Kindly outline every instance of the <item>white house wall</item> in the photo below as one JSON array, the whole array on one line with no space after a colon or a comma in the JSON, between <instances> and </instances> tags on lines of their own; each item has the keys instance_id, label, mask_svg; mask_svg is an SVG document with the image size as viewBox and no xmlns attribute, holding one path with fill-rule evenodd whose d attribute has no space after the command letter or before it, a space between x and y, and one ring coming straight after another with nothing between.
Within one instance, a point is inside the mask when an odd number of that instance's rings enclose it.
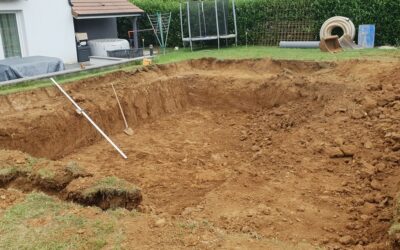
<instances>
[{"instance_id":1,"label":"white house wall","mask_svg":"<svg viewBox=\"0 0 400 250\"><path fill-rule=\"evenodd\" d=\"M20 27L22 52L23 56L34 56L38 55L45 56L57 57L61 59L66 63L73 63L77 61L75 42L75 35L73 18L71 12L71 8L68 3L68 0L0 0L0 12L14 11L19 12L18 20L21 24ZM0 58L2 58L1 53Z\"/></svg>"}]
</instances>

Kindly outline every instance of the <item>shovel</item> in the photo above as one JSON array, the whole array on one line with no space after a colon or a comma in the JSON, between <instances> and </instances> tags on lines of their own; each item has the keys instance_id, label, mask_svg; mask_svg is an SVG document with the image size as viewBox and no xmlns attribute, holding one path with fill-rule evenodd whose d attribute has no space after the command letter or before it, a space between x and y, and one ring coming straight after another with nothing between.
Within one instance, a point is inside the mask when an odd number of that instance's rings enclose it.
<instances>
[{"instance_id":1,"label":"shovel","mask_svg":"<svg viewBox=\"0 0 400 250\"><path fill-rule=\"evenodd\" d=\"M125 116L121 105L117 94L115 89L113 83L111 83L112 88L116 98L118 104L124 121L125 125L124 133L126 133L128 135L133 135L133 130L129 127Z\"/></svg>"}]
</instances>

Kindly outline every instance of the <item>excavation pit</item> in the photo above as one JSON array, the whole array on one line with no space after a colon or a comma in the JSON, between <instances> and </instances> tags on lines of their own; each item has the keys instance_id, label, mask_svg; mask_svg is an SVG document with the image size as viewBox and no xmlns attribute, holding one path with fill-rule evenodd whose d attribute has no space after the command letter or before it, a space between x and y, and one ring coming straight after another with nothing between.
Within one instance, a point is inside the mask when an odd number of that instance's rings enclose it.
<instances>
[{"instance_id":1,"label":"excavation pit","mask_svg":"<svg viewBox=\"0 0 400 250\"><path fill-rule=\"evenodd\" d=\"M91 203L85 203L80 193L68 192L68 184L61 192L69 200L88 205L96 205L104 209L116 207L135 208L144 213L166 214L177 218L206 219L215 226L231 233L246 233L293 242L305 241L318 246L353 248L358 245L385 249L389 244L389 230L400 171L397 167L400 161L396 133L399 128L400 106L399 63L390 62L352 61L332 63L318 62L256 60L227 60L204 59L173 64L151 66L132 72L118 72L65 85L65 89L121 148L128 156L127 160L122 159L100 136L82 116L78 115L65 97L52 87L0 97L1 111L0 148L21 151L35 158L45 158L64 163L75 162L95 177L78 177L70 182L93 178L113 176L139 186L141 194L133 192L129 199L134 200L132 204L108 196L102 200L98 198L109 194L95 192L90 197ZM111 81L115 86L130 127L134 129L134 136L123 134L124 124L111 88Z\"/></svg>"}]
</instances>

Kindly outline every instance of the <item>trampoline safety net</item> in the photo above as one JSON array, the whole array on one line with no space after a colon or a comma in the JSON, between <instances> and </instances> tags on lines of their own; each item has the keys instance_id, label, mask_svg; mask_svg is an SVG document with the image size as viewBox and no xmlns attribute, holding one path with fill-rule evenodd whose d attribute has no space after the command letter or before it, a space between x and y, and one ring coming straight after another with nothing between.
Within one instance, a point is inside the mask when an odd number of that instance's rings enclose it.
<instances>
[{"instance_id":1,"label":"trampoline safety net","mask_svg":"<svg viewBox=\"0 0 400 250\"><path fill-rule=\"evenodd\" d=\"M181 4L181 25L183 41L191 43L195 41L217 40L221 39L236 38L236 19L235 15L234 2L231 4L229 0L214 0L196 1L192 0Z\"/></svg>"}]
</instances>

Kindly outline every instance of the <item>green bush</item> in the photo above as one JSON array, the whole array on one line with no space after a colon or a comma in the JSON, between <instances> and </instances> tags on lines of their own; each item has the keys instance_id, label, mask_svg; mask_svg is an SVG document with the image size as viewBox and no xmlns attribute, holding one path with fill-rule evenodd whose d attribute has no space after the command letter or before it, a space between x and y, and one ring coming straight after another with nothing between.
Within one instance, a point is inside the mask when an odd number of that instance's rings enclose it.
<instances>
[{"instance_id":1,"label":"green bush","mask_svg":"<svg viewBox=\"0 0 400 250\"><path fill-rule=\"evenodd\" d=\"M245 44L245 33L248 32L248 42L251 44L264 44L260 37L260 31L265 27L261 26L268 20L291 20L293 21L305 19L312 21L316 24L312 29L317 39L319 28L326 19L337 15L350 17L357 27L361 24L376 24L376 45L382 45L387 44L396 45L400 45L400 1L386 0L236 0L237 18L239 44ZM158 12L172 12L172 16L168 46L182 46L179 15L179 0L130 0L139 7L151 14ZM131 29L131 24L129 20L121 18L119 21L119 30L120 36L127 37L127 30ZM150 32L144 32L140 35L145 38L146 47L149 43L157 44L153 34ZM140 20L139 24L141 29L150 27L147 17L143 16Z\"/></svg>"}]
</instances>

